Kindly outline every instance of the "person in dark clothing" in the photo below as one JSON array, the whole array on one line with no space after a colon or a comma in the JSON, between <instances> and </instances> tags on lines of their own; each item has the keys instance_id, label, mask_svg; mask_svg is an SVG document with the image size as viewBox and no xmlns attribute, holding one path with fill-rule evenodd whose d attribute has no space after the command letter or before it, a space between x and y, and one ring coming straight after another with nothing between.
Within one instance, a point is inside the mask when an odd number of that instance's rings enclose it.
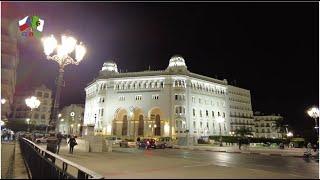
<instances>
[{"instance_id":1,"label":"person in dark clothing","mask_svg":"<svg viewBox=\"0 0 320 180\"><path fill-rule=\"evenodd\" d=\"M243 139L239 138L239 150L241 150L242 140Z\"/></svg>"},{"instance_id":2,"label":"person in dark clothing","mask_svg":"<svg viewBox=\"0 0 320 180\"><path fill-rule=\"evenodd\" d=\"M55 132L50 132L50 136L47 139L47 150L53 153L56 153L57 148L58 140L55 135ZM48 154L46 156L52 160L53 163L55 160L55 158Z\"/></svg>"},{"instance_id":3,"label":"person in dark clothing","mask_svg":"<svg viewBox=\"0 0 320 180\"><path fill-rule=\"evenodd\" d=\"M74 136L71 136L68 142L69 146L70 146L69 151L70 154L73 154L73 150L75 145L77 145L76 138L75 140Z\"/></svg>"},{"instance_id":4,"label":"person in dark clothing","mask_svg":"<svg viewBox=\"0 0 320 180\"><path fill-rule=\"evenodd\" d=\"M57 154L59 154L59 152L61 144L62 138L62 134L59 132L57 135L58 142L57 147Z\"/></svg>"}]
</instances>

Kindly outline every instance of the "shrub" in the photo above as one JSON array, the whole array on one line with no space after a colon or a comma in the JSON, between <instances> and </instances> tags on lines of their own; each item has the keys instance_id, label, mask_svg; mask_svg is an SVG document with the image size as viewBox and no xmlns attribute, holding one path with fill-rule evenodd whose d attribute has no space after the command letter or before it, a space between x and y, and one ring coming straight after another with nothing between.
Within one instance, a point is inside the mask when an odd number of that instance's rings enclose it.
<instances>
[{"instance_id":1,"label":"shrub","mask_svg":"<svg viewBox=\"0 0 320 180\"><path fill-rule=\"evenodd\" d=\"M198 139L198 144L208 144L210 143L202 139Z\"/></svg>"}]
</instances>

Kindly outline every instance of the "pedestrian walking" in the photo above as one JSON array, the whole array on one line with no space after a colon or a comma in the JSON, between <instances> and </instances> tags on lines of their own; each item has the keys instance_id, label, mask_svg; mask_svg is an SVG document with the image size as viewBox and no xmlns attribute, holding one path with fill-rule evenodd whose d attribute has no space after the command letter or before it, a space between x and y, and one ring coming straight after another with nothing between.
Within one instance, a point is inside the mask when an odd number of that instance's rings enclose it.
<instances>
[{"instance_id":1,"label":"pedestrian walking","mask_svg":"<svg viewBox=\"0 0 320 180\"><path fill-rule=\"evenodd\" d=\"M62 134L59 132L57 135L58 142L57 147L57 154L59 154L59 152L61 144L62 138Z\"/></svg>"},{"instance_id":2,"label":"pedestrian walking","mask_svg":"<svg viewBox=\"0 0 320 180\"><path fill-rule=\"evenodd\" d=\"M69 149L69 153L72 154L73 154L73 150L75 145L77 145L77 143L75 137L72 135L71 135L69 140L68 143L70 148Z\"/></svg>"},{"instance_id":3,"label":"pedestrian walking","mask_svg":"<svg viewBox=\"0 0 320 180\"><path fill-rule=\"evenodd\" d=\"M242 142L241 138L239 138L239 150L241 150Z\"/></svg>"}]
</instances>

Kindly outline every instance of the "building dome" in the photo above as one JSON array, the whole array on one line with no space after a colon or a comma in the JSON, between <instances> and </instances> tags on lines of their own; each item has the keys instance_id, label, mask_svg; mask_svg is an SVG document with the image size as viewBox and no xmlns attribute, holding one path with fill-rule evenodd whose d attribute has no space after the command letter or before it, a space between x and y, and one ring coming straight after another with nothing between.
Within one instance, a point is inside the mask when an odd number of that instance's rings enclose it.
<instances>
[{"instance_id":1,"label":"building dome","mask_svg":"<svg viewBox=\"0 0 320 180\"><path fill-rule=\"evenodd\" d=\"M117 64L115 62L111 61L108 61L104 63L102 69L102 71L117 72L118 74Z\"/></svg>"},{"instance_id":2,"label":"building dome","mask_svg":"<svg viewBox=\"0 0 320 180\"><path fill-rule=\"evenodd\" d=\"M182 56L179 55L175 55L171 57L169 63L169 68L172 67L186 67L185 61Z\"/></svg>"}]
</instances>

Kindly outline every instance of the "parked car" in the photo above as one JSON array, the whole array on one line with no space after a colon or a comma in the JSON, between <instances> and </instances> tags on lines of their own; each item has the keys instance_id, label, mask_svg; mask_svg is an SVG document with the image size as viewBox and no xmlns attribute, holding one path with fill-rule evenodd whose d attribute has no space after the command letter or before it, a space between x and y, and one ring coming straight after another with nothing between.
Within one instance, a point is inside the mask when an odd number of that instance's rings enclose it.
<instances>
[{"instance_id":1,"label":"parked car","mask_svg":"<svg viewBox=\"0 0 320 180\"><path fill-rule=\"evenodd\" d=\"M47 137L39 137L41 138L36 138L35 142L38 143L46 143L47 141Z\"/></svg>"},{"instance_id":2,"label":"parked car","mask_svg":"<svg viewBox=\"0 0 320 180\"><path fill-rule=\"evenodd\" d=\"M164 143L166 148L173 148L173 143L174 145L173 140L171 137L161 137L161 139L160 137L158 141Z\"/></svg>"},{"instance_id":3,"label":"parked car","mask_svg":"<svg viewBox=\"0 0 320 180\"><path fill-rule=\"evenodd\" d=\"M123 140L121 138L114 136L110 136L105 139L112 141L113 144L121 144L119 143Z\"/></svg>"},{"instance_id":4,"label":"parked car","mask_svg":"<svg viewBox=\"0 0 320 180\"><path fill-rule=\"evenodd\" d=\"M120 141L119 145L120 143L120 147L136 147L136 142L132 140L123 140L125 141Z\"/></svg>"},{"instance_id":5,"label":"parked car","mask_svg":"<svg viewBox=\"0 0 320 180\"><path fill-rule=\"evenodd\" d=\"M141 139L139 143L138 141L138 147L141 148L148 149L152 147L151 143L152 143L150 139L142 139L142 141Z\"/></svg>"},{"instance_id":6,"label":"parked car","mask_svg":"<svg viewBox=\"0 0 320 180\"><path fill-rule=\"evenodd\" d=\"M144 139L140 141L138 145L140 149L141 148L145 148L146 149L153 148L155 149L160 148L164 149L165 147L165 142L161 141L157 141L156 139Z\"/></svg>"}]
</instances>

